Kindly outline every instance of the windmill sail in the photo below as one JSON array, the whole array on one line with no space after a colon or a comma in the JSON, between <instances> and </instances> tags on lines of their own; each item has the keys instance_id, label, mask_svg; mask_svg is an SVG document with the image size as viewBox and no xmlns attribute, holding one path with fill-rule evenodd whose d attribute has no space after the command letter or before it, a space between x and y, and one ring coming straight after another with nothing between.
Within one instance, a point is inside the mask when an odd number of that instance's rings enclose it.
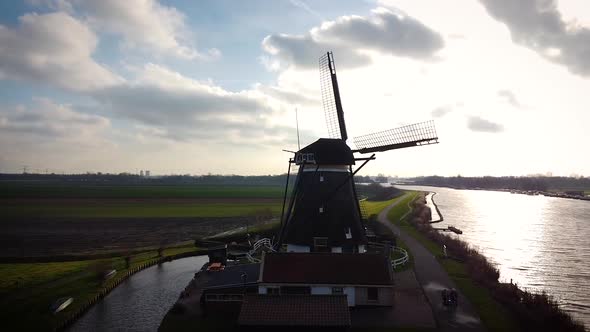
<instances>
[{"instance_id":1,"label":"windmill sail","mask_svg":"<svg viewBox=\"0 0 590 332\"><path fill-rule=\"evenodd\" d=\"M357 137L354 138L354 142L357 148L354 152L366 153L379 152L415 146L434 144L438 143L438 138L433 120L425 122L418 123L397 128Z\"/></svg>"},{"instance_id":2,"label":"windmill sail","mask_svg":"<svg viewBox=\"0 0 590 332\"><path fill-rule=\"evenodd\" d=\"M328 130L330 138L338 138L346 141L348 137L345 124L341 100L338 85L334 60L332 52L329 52L319 58L320 81L323 106L325 113Z\"/></svg>"}]
</instances>

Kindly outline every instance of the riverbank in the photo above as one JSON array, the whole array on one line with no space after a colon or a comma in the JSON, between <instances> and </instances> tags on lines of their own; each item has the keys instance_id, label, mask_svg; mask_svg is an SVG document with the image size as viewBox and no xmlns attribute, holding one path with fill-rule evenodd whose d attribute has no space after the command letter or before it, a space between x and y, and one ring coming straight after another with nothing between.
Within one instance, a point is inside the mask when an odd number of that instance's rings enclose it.
<instances>
[{"instance_id":1,"label":"riverbank","mask_svg":"<svg viewBox=\"0 0 590 332\"><path fill-rule=\"evenodd\" d=\"M430 199L430 202L432 206L434 206L437 216L436 220L435 220L431 218L430 223L437 223L442 222L444 221L444 217L440 210L434 201L434 196L438 193L434 192L431 192L426 198L428 204L428 199Z\"/></svg>"},{"instance_id":2,"label":"riverbank","mask_svg":"<svg viewBox=\"0 0 590 332\"><path fill-rule=\"evenodd\" d=\"M545 293L538 294L520 289L517 285L510 283L499 283L499 270L476 250L461 240L441 234L432 228L429 222L424 216L428 214L423 212L429 209L423 200L415 200L413 208L413 213L406 221L408 227L414 229L413 236L426 246L442 263L447 271L457 282L458 286L477 307L488 330L506 330L507 328L495 324L499 318L492 318L500 312L505 311L507 315L509 325L517 324L518 328L524 330L551 331L561 330L566 331L584 331L584 326L573 319L570 315L559 308L557 301ZM446 258L441 249L442 245L446 245L448 254L451 258Z\"/></svg>"}]
</instances>

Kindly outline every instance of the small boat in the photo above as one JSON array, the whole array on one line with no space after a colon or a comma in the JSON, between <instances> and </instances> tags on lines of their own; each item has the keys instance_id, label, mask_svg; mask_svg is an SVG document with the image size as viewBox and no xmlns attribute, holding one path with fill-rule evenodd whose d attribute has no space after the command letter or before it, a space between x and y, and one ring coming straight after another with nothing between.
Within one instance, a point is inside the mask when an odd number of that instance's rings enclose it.
<instances>
[{"instance_id":1,"label":"small boat","mask_svg":"<svg viewBox=\"0 0 590 332\"><path fill-rule=\"evenodd\" d=\"M459 229L453 226L448 226L448 230L453 232L457 234L462 234L463 232Z\"/></svg>"},{"instance_id":2,"label":"small boat","mask_svg":"<svg viewBox=\"0 0 590 332\"><path fill-rule=\"evenodd\" d=\"M108 273L105 274L103 279L106 280L110 279L112 277L116 274L117 270L115 269L110 270Z\"/></svg>"},{"instance_id":3,"label":"small boat","mask_svg":"<svg viewBox=\"0 0 590 332\"><path fill-rule=\"evenodd\" d=\"M55 314L63 310L68 307L72 302L73 304L73 297L64 297L55 301L50 308L51 312Z\"/></svg>"}]
</instances>

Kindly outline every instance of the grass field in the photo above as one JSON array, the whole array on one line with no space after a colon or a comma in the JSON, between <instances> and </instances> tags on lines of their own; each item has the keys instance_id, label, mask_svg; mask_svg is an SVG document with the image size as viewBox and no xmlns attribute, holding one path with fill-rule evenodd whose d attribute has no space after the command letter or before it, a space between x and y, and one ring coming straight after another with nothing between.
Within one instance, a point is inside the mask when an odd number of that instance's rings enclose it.
<instances>
[{"instance_id":1,"label":"grass field","mask_svg":"<svg viewBox=\"0 0 590 332\"><path fill-rule=\"evenodd\" d=\"M465 264L449 259L443 259L443 254L440 246L426 237L421 233L415 229L407 219L401 218L410 208L408 205L417 195L410 199L408 199L406 204L400 204L388 214L388 219L419 242L435 256L457 286L475 307L483 323L489 331L517 331L516 324L511 318L507 310L494 300L489 290L477 284L469 276ZM405 209L401 208L405 205Z\"/></svg>"},{"instance_id":2,"label":"grass field","mask_svg":"<svg viewBox=\"0 0 590 332\"><path fill-rule=\"evenodd\" d=\"M25 201L13 202L7 202L0 200L0 214L6 217L62 217L85 218L97 218L146 217L224 217L247 216L252 215L261 210L270 210L274 216L280 214L282 201L278 199L261 201L256 199L241 201L222 201L224 200L201 202L182 202L160 201L156 200L152 202L142 201L130 201L126 199L106 202L86 202L63 200L48 202L29 202Z\"/></svg>"},{"instance_id":3,"label":"grass field","mask_svg":"<svg viewBox=\"0 0 590 332\"><path fill-rule=\"evenodd\" d=\"M284 190L283 186L216 186L194 185L89 185L77 183L73 184L63 183L48 183L36 182L32 183L14 182L0 182L0 198L73 198L77 199L84 198L282 198Z\"/></svg>"}]
</instances>

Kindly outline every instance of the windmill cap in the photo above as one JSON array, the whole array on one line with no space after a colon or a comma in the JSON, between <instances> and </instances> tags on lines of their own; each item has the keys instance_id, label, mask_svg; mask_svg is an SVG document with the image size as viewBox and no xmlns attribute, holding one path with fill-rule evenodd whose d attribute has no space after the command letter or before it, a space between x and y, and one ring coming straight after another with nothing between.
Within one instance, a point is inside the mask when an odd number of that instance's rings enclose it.
<instances>
[{"instance_id":1,"label":"windmill cap","mask_svg":"<svg viewBox=\"0 0 590 332\"><path fill-rule=\"evenodd\" d=\"M315 142L298 151L296 155L296 160L304 160L308 162L323 165L353 165L355 164L353 152L344 140L339 139L321 138Z\"/></svg>"}]
</instances>

